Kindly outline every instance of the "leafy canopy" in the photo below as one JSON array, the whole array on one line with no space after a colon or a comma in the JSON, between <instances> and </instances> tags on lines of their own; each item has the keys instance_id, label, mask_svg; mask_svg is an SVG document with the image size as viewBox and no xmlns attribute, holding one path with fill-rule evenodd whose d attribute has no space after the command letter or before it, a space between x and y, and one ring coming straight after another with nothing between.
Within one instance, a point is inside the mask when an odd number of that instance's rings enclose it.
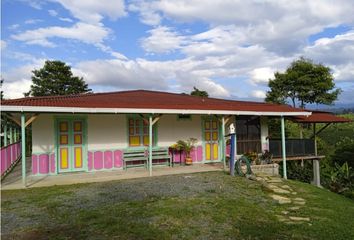
<instances>
[{"instance_id":1,"label":"leafy canopy","mask_svg":"<svg viewBox=\"0 0 354 240\"><path fill-rule=\"evenodd\" d=\"M59 61L51 61L47 60L42 68L38 70L33 70L31 90L27 93L25 93L25 96L40 96L61 95L65 95L85 93L92 91L85 82L82 77L73 76L70 66L66 65L66 63Z\"/></svg>"},{"instance_id":2,"label":"leafy canopy","mask_svg":"<svg viewBox=\"0 0 354 240\"><path fill-rule=\"evenodd\" d=\"M207 97L210 95L206 92L208 91L199 90L198 88L194 87L193 88L194 90L189 94L193 96Z\"/></svg>"},{"instance_id":3,"label":"leafy canopy","mask_svg":"<svg viewBox=\"0 0 354 240\"><path fill-rule=\"evenodd\" d=\"M275 78L270 80L268 85L271 90L267 92L266 101L269 102L285 104L289 98L292 103L293 107L296 107L296 103L300 103L300 107L304 108L306 104L311 103L331 105L338 97L341 91L339 88L335 88L334 78L329 67L327 67L321 64L315 64L312 60L301 57L301 58L291 63L291 64L284 73L277 72L274 74Z\"/></svg>"}]
</instances>

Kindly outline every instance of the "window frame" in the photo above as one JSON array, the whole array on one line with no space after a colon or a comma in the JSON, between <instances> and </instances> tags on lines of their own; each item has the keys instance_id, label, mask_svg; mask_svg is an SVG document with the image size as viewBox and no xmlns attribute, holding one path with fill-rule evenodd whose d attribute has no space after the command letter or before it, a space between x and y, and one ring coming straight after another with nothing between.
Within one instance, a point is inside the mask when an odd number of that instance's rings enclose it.
<instances>
[{"instance_id":1,"label":"window frame","mask_svg":"<svg viewBox=\"0 0 354 240\"><path fill-rule=\"evenodd\" d=\"M149 136L149 133L145 134L144 131L144 127L147 128L147 133L149 128L149 124L145 125L144 122L143 117L137 114L128 114L127 117L127 144L128 148L145 148L149 146L148 143L146 146L144 143L144 137ZM153 148L157 146L157 127L158 122L153 125L153 132L152 142ZM139 136L139 145L131 145L130 142L130 137L132 136ZM134 135L130 135L130 120L133 119L134 121ZM136 125L136 121L139 120L139 126L137 127ZM139 134L135 133L137 128L140 128L139 129Z\"/></svg>"}]
</instances>

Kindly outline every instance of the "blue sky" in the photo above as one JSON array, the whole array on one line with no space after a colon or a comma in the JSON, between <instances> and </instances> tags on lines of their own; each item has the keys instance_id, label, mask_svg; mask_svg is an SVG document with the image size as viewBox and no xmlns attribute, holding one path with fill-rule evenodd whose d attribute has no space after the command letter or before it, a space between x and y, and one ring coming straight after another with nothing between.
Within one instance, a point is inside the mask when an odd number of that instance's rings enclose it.
<instances>
[{"instance_id":1,"label":"blue sky","mask_svg":"<svg viewBox=\"0 0 354 240\"><path fill-rule=\"evenodd\" d=\"M95 1L73 0L2 0L1 4L2 12L1 61L1 73L5 81L3 88L6 98L22 97L30 86L31 70L40 68L46 59L55 59L64 61L71 65L74 73L84 78L95 92L132 89L149 89L176 92L190 92L193 86L206 90L215 97L262 101L267 90L267 83L275 71L283 71L293 60L303 56L332 67L336 85L344 90L337 103L353 103L354 89L354 1L347 0L329 1L322 0L294 1L269 1L262 3L258 1L208 1L188 0L133 1L107 0Z\"/></svg>"}]
</instances>

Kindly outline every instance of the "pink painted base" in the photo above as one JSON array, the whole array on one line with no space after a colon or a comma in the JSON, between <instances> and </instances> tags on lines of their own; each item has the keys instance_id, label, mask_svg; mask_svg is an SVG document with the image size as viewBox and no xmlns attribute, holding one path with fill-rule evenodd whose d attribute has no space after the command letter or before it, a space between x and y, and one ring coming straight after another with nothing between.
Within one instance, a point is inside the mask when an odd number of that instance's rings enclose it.
<instances>
[{"instance_id":1,"label":"pink painted base","mask_svg":"<svg viewBox=\"0 0 354 240\"><path fill-rule=\"evenodd\" d=\"M110 169L117 168L121 168L123 164L122 163L122 151L120 150L106 150L108 151L104 151L88 152L88 169L89 171L96 170Z\"/></svg>"},{"instance_id":2,"label":"pink painted base","mask_svg":"<svg viewBox=\"0 0 354 240\"><path fill-rule=\"evenodd\" d=\"M49 154L32 154L32 174L35 175L39 174L44 175L51 173L55 173L56 168L55 159L55 154L53 153Z\"/></svg>"}]
</instances>

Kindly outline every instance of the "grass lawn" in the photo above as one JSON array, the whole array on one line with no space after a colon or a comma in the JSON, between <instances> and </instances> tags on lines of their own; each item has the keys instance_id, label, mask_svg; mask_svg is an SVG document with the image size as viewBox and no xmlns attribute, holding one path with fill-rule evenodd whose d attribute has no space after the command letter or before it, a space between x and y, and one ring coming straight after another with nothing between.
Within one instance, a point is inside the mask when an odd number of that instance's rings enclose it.
<instances>
[{"instance_id":1,"label":"grass lawn","mask_svg":"<svg viewBox=\"0 0 354 240\"><path fill-rule=\"evenodd\" d=\"M319 189L307 184L288 180L286 184L297 192L297 196L306 200L306 204L298 210L289 211L291 216L310 217L310 222L291 223L281 222L277 216L284 210L288 210L291 204L280 204L270 198L267 190L258 182L238 177L233 177L221 172L211 172L185 175L166 176L100 183L71 185L8 191L2 191L1 205L1 215L2 239L166 239L354 239L354 201L335 194L323 189Z\"/></svg>"}]
</instances>

